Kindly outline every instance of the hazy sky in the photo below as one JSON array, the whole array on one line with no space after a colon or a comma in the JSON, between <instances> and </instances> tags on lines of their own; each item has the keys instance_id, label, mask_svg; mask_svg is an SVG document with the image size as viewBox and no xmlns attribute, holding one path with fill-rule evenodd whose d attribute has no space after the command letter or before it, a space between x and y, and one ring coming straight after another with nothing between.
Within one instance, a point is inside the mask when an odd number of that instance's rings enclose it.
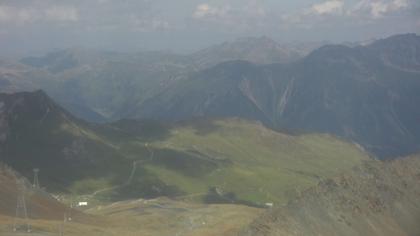
<instances>
[{"instance_id":1,"label":"hazy sky","mask_svg":"<svg viewBox=\"0 0 420 236\"><path fill-rule=\"evenodd\" d=\"M265 35L282 42L295 41L316 41L327 40L336 42L345 41L356 41L384 37L393 34L411 32L420 33L420 0L58 0L0 0L0 53L4 55L41 52L57 48L65 48L78 46L122 51L166 49L174 51L192 50L239 37Z\"/></svg>"}]
</instances>

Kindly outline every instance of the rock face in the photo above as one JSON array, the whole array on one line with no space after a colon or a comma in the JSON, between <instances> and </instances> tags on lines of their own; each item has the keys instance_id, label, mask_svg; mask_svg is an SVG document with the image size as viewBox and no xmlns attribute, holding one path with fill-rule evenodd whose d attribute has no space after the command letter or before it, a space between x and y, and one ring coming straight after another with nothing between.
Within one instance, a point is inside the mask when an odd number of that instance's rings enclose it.
<instances>
[{"instance_id":1,"label":"rock face","mask_svg":"<svg viewBox=\"0 0 420 236\"><path fill-rule=\"evenodd\" d=\"M286 236L315 235L332 236L336 235L353 236L359 235L382 236L412 236L420 234L420 183L420 155L385 163L374 161L370 161L359 167L334 179L323 181L315 188L302 193L301 197L291 202L286 206L270 211L257 219L249 228L239 235L246 236Z\"/></svg>"}]
</instances>

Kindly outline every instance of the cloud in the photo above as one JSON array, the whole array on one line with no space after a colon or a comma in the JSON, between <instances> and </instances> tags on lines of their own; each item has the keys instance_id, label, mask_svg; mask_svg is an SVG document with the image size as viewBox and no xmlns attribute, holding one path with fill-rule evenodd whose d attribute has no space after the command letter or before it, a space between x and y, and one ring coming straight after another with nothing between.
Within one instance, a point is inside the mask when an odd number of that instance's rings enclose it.
<instances>
[{"instance_id":1,"label":"cloud","mask_svg":"<svg viewBox=\"0 0 420 236\"><path fill-rule=\"evenodd\" d=\"M249 16L259 17L263 17L267 16L267 12L266 10L259 0L252 0L243 6L243 12L244 12Z\"/></svg>"},{"instance_id":2,"label":"cloud","mask_svg":"<svg viewBox=\"0 0 420 236\"><path fill-rule=\"evenodd\" d=\"M257 30L266 27L270 24L268 15L261 0L245 0L243 1L239 2L226 1L217 5L214 5L207 3L200 4L196 6L192 14L192 19L201 24L212 24L217 27L221 26L221 29L226 29L230 32L235 31L235 32L242 31Z\"/></svg>"},{"instance_id":3,"label":"cloud","mask_svg":"<svg viewBox=\"0 0 420 236\"><path fill-rule=\"evenodd\" d=\"M193 12L192 16L197 19L206 18L231 18L229 19L235 18L239 19L240 18L260 18L266 16L266 11L260 1L256 0L249 0L245 1L238 5L232 6L230 4L226 4L219 6L214 6L207 3L197 5L194 12Z\"/></svg>"},{"instance_id":4,"label":"cloud","mask_svg":"<svg viewBox=\"0 0 420 236\"><path fill-rule=\"evenodd\" d=\"M24 25L34 23L40 21L47 21L54 22L61 21L61 22L65 21L74 22L79 20L79 15L77 9L73 7L61 6L55 6L49 7L45 9L32 7L18 7L14 6L0 5L0 23L3 23L19 25Z\"/></svg>"},{"instance_id":5,"label":"cloud","mask_svg":"<svg viewBox=\"0 0 420 236\"><path fill-rule=\"evenodd\" d=\"M317 25L327 26L329 22L334 22L332 21L327 21L332 17L336 18L342 16L345 11L344 6L344 2L341 0L326 0L328 1L321 2L299 10L297 12L284 14L281 16L282 24L282 28L289 28L293 27L298 26L302 28L311 28Z\"/></svg>"},{"instance_id":6,"label":"cloud","mask_svg":"<svg viewBox=\"0 0 420 236\"><path fill-rule=\"evenodd\" d=\"M83 18L80 23L85 25L80 26L79 30L87 28L91 32L126 32L141 32L164 31L171 29L173 29L175 23L170 21L167 16L155 8L154 1L148 0L126 0L118 2L107 0L96 0L87 3L81 8L85 11L81 12Z\"/></svg>"},{"instance_id":7,"label":"cloud","mask_svg":"<svg viewBox=\"0 0 420 236\"><path fill-rule=\"evenodd\" d=\"M4 6L0 5L0 23L7 23L24 24L35 21L39 16L35 10L31 9L20 9L15 7L9 6Z\"/></svg>"},{"instance_id":8,"label":"cloud","mask_svg":"<svg viewBox=\"0 0 420 236\"><path fill-rule=\"evenodd\" d=\"M109 0L97 0L97 3L100 4L105 4L109 3Z\"/></svg>"},{"instance_id":9,"label":"cloud","mask_svg":"<svg viewBox=\"0 0 420 236\"><path fill-rule=\"evenodd\" d=\"M351 4L348 2L344 3L344 0L327 0L299 10L293 13L284 14L281 16L283 28L289 28L298 26L302 28L315 28L337 25L337 22L349 24L355 23L359 25L366 24L371 24L371 23L394 13L402 12L405 10L409 9L413 0L358 0Z\"/></svg>"},{"instance_id":10,"label":"cloud","mask_svg":"<svg viewBox=\"0 0 420 236\"><path fill-rule=\"evenodd\" d=\"M78 26L71 28L79 33L84 30L91 32L100 31L143 31L164 30L169 29L172 25L162 16L157 12L152 9L152 0L126 0L119 2L108 0L93 0L89 1L81 0L64 0L59 2L54 0L0 0L0 23L4 28L21 27L31 27L36 25L48 29L53 27L74 26Z\"/></svg>"},{"instance_id":11,"label":"cloud","mask_svg":"<svg viewBox=\"0 0 420 236\"><path fill-rule=\"evenodd\" d=\"M385 32L397 32L410 31L419 32L420 0L198 0L180 0L176 1L158 0L0 0L0 47L4 50L14 44L19 51L21 46L30 47L39 50L38 44L48 47L60 47L79 44L96 46L96 44L125 48L146 44L155 45L162 44L162 48L175 47L191 48L213 42L250 35L267 35L285 40L306 38L313 40L329 37L342 38L348 37L363 38L366 34L379 35ZM198 34L205 35L201 40L192 40ZM17 45L26 40L27 44Z\"/></svg>"},{"instance_id":12,"label":"cloud","mask_svg":"<svg viewBox=\"0 0 420 236\"><path fill-rule=\"evenodd\" d=\"M348 11L349 15L357 16L361 16L366 15L369 17L376 19L381 18L388 14L400 11L408 8L410 4L409 0L360 0L354 7L354 8Z\"/></svg>"},{"instance_id":13,"label":"cloud","mask_svg":"<svg viewBox=\"0 0 420 236\"><path fill-rule=\"evenodd\" d=\"M193 14L193 17L200 19L198 18L215 17L221 17L226 16L226 14L230 11L230 7L229 6L221 7L215 7L208 4L201 4L197 6Z\"/></svg>"},{"instance_id":14,"label":"cloud","mask_svg":"<svg viewBox=\"0 0 420 236\"><path fill-rule=\"evenodd\" d=\"M129 26L133 31L146 32L152 30L166 30L171 28L172 27L170 23L169 22L162 19L157 18L141 17L138 16L133 14L129 18L131 19L129 20L130 26Z\"/></svg>"},{"instance_id":15,"label":"cloud","mask_svg":"<svg viewBox=\"0 0 420 236\"><path fill-rule=\"evenodd\" d=\"M398 9L405 8L409 6L409 4L408 0L395 0L393 1L394 7L396 7Z\"/></svg>"},{"instance_id":16,"label":"cloud","mask_svg":"<svg viewBox=\"0 0 420 236\"><path fill-rule=\"evenodd\" d=\"M305 11L308 14L322 15L335 14L341 14L343 10L344 2L340 0L331 0L317 4L311 5L313 6Z\"/></svg>"},{"instance_id":17,"label":"cloud","mask_svg":"<svg viewBox=\"0 0 420 236\"><path fill-rule=\"evenodd\" d=\"M50 20L63 21L71 21L75 22L79 20L79 15L78 11L75 7L61 6L54 6L45 10L45 15L46 19Z\"/></svg>"}]
</instances>

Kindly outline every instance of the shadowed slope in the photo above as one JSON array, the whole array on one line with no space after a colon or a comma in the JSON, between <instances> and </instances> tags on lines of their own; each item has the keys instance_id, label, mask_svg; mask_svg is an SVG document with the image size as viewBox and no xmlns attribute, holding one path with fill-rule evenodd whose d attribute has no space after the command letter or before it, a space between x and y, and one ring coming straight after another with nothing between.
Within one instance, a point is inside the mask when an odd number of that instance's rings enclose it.
<instances>
[{"instance_id":1,"label":"shadowed slope","mask_svg":"<svg viewBox=\"0 0 420 236\"><path fill-rule=\"evenodd\" d=\"M74 222L95 223L94 217L89 216L77 210L69 208L56 200L49 194L39 189L34 188L25 180L25 190L24 194L26 201L27 210L29 219L46 220L55 220L59 221L62 220L65 213L69 214L71 212L72 219ZM18 188L16 178L22 178L21 176L10 168L0 163L0 215L14 217L16 213L17 197L23 193Z\"/></svg>"},{"instance_id":2,"label":"shadowed slope","mask_svg":"<svg viewBox=\"0 0 420 236\"><path fill-rule=\"evenodd\" d=\"M55 190L65 191L69 184L80 179L100 177L115 181L119 178L109 171L117 172L126 165L129 166L110 143L103 140L92 132L86 123L75 118L56 104L41 91L31 93L19 93L10 95L0 94L0 160L11 166L27 177L32 176L32 168L41 168L40 180L44 185Z\"/></svg>"}]
</instances>

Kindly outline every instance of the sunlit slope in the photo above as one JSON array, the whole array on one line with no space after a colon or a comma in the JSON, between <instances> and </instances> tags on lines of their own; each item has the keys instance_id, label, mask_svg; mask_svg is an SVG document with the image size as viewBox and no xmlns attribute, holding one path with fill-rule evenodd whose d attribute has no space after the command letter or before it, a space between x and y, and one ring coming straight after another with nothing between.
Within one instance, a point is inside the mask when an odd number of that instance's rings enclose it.
<instances>
[{"instance_id":1,"label":"sunlit slope","mask_svg":"<svg viewBox=\"0 0 420 236\"><path fill-rule=\"evenodd\" d=\"M420 155L400 159L390 162L368 161L348 172L343 173L336 177L322 182L315 187L303 193L301 197L290 202L286 205L265 213L259 217L240 235L247 236L278 236L301 235L314 235L333 236L337 235L354 236L364 235L377 236L399 236L420 235L420 181Z\"/></svg>"},{"instance_id":2,"label":"sunlit slope","mask_svg":"<svg viewBox=\"0 0 420 236\"><path fill-rule=\"evenodd\" d=\"M354 145L343 142L331 136L313 134L297 136L292 136L275 132L266 128L259 123L236 119L226 119L210 121L193 121L178 125L170 129L163 139L146 142L136 140L124 143L121 147L122 152L135 152L136 148L140 150L145 148L147 158L139 162L143 169L151 173L162 181L166 186L174 186L174 193L180 198L186 198L199 199L211 202L236 202L262 204L269 202L278 203L284 203L300 191L315 184L322 179L333 176L344 170L349 169L369 157Z\"/></svg>"},{"instance_id":3,"label":"sunlit slope","mask_svg":"<svg viewBox=\"0 0 420 236\"><path fill-rule=\"evenodd\" d=\"M179 201L175 201L165 198L157 198L159 199L147 200L142 199L136 200L119 202L109 205L91 209L88 212L92 214L110 218L114 224L112 231L121 233L118 235L131 235L154 236L170 235L201 236L211 236L215 235L226 236L232 236L237 235L238 231L250 223L264 211L263 209L233 204L204 204Z\"/></svg>"},{"instance_id":4,"label":"sunlit slope","mask_svg":"<svg viewBox=\"0 0 420 236\"><path fill-rule=\"evenodd\" d=\"M190 203L170 200L166 198L158 198L160 199L148 200L141 199L137 200L119 202L91 209L88 210L89 216L97 218L97 222L81 221L68 221L63 224L62 220L29 220L33 232L29 234L23 231L13 232L13 226L14 218L6 216L0 215L0 235L5 236L20 236L24 235L39 236L55 236L59 235L74 236L131 236L135 235L148 236L167 236L172 235L199 236L236 236L240 230L249 224L265 210L241 205L229 204L214 205Z\"/></svg>"}]
</instances>

